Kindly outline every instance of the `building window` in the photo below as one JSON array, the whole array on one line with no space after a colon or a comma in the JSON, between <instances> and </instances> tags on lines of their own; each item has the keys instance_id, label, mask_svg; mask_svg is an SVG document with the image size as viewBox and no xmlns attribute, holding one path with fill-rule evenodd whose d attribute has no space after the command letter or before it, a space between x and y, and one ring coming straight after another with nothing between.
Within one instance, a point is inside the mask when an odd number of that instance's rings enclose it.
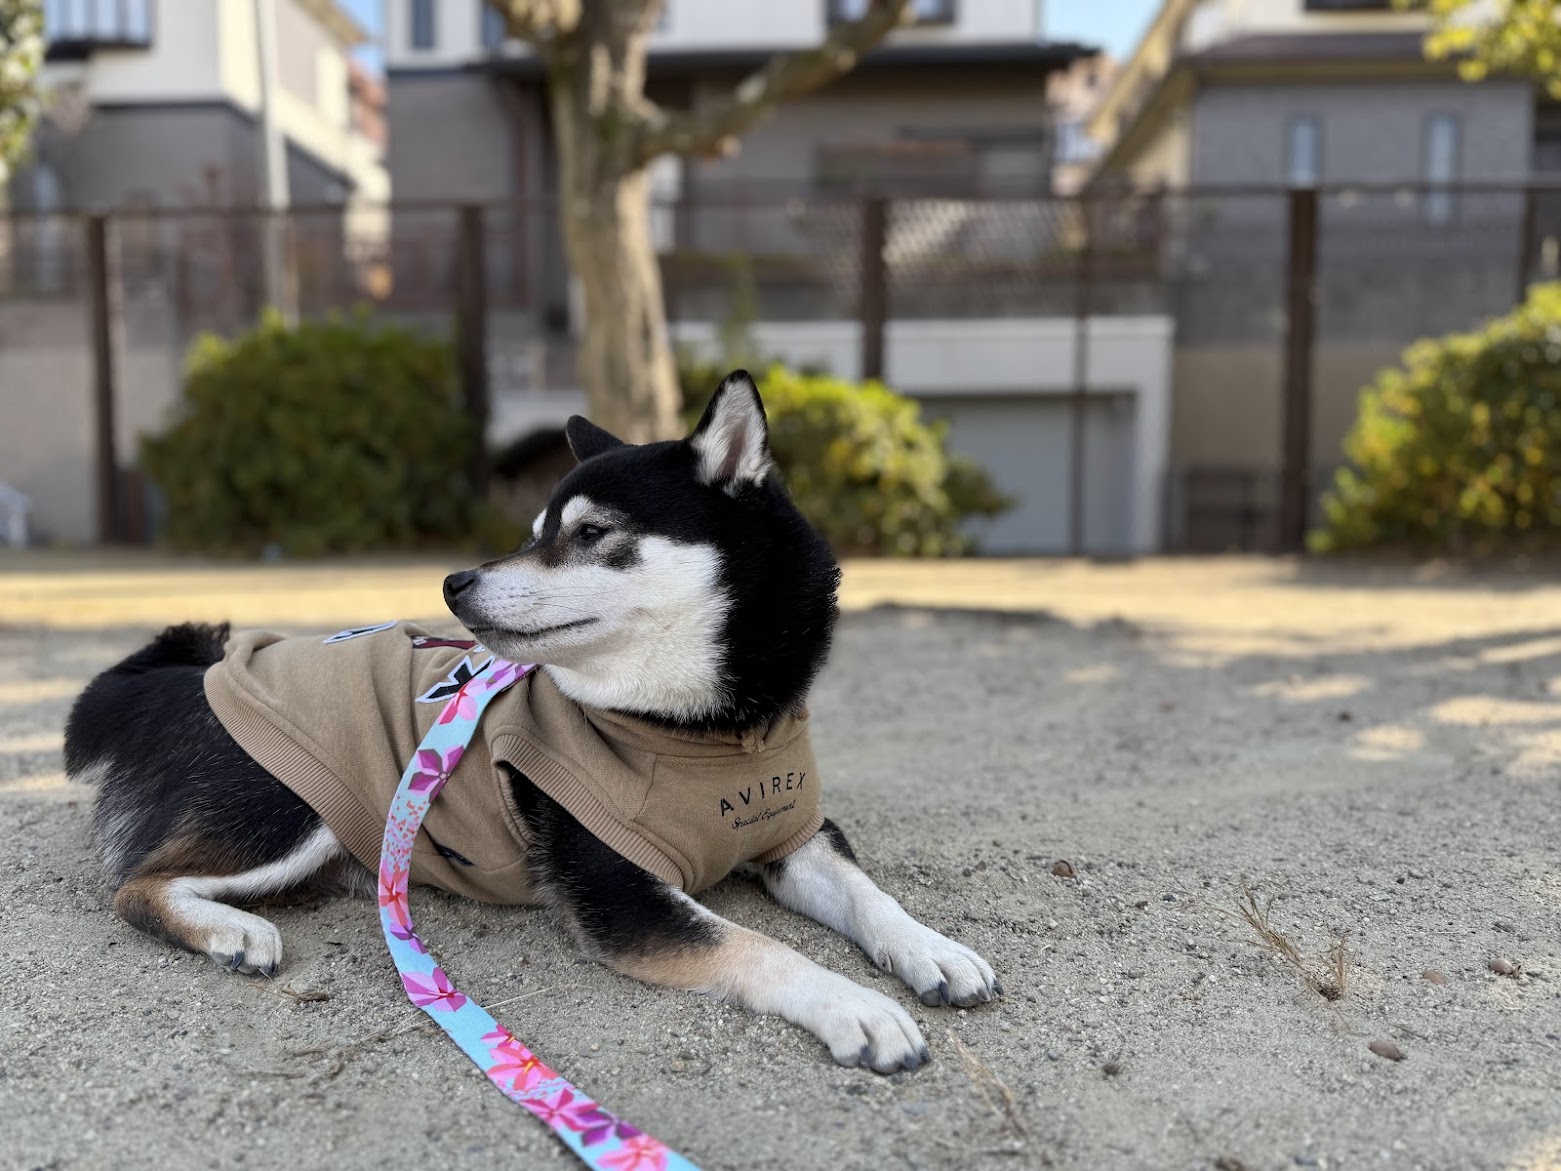
<instances>
[{"instance_id":1,"label":"building window","mask_svg":"<svg viewBox=\"0 0 1561 1171\"><path fill-rule=\"evenodd\" d=\"M1432 224L1446 224L1452 219L1454 212L1454 196L1448 188L1458 177L1459 125L1457 118L1450 114L1433 114L1426 119L1424 147L1425 179L1430 189L1426 192L1423 205L1426 221Z\"/></svg>"},{"instance_id":2,"label":"building window","mask_svg":"<svg viewBox=\"0 0 1561 1171\"><path fill-rule=\"evenodd\" d=\"M502 47L508 36L506 22L501 13L485 0L477 0L480 11L480 29L481 45L485 50L494 51Z\"/></svg>"},{"instance_id":3,"label":"building window","mask_svg":"<svg viewBox=\"0 0 1561 1171\"><path fill-rule=\"evenodd\" d=\"M1287 126L1285 156L1285 182L1292 187L1315 187L1321 180L1321 130L1319 120L1311 115L1291 119Z\"/></svg>"},{"instance_id":4,"label":"building window","mask_svg":"<svg viewBox=\"0 0 1561 1171\"><path fill-rule=\"evenodd\" d=\"M919 25L953 25L956 21L956 0L911 0L910 9L913 23ZM833 24L861 19L868 12L869 0L826 0L827 22Z\"/></svg>"},{"instance_id":5,"label":"building window","mask_svg":"<svg viewBox=\"0 0 1561 1171\"><path fill-rule=\"evenodd\" d=\"M411 0L411 8L410 47L415 50L433 50L436 44L435 23L435 0Z\"/></svg>"},{"instance_id":6,"label":"building window","mask_svg":"<svg viewBox=\"0 0 1561 1171\"><path fill-rule=\"evenodd\" d=\"M145 47L150 44L152 23L151 0L46 0L43 13L46 40L51 45L78 44Z\"/></svg>"}]
</instances>

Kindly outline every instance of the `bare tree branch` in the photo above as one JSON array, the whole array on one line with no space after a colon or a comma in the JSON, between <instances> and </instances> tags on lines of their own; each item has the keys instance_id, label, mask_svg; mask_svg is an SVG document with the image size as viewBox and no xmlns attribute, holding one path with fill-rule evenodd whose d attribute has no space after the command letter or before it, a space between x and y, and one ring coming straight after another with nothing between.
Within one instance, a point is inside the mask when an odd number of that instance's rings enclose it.
<instances>
[{"instance_id":1,"label":"bare tree branch","mask_svg":"<svg viewBox=\"0 0 1561 1171\"><path fill-rule=\"evenodd\" d=\"M527 42L545 60L556 47L573 34L579 25L581 13L581 0L488 0L489 4L505 18L508 36Z\"/></svg>"},{"instance_id":2,"label":"bare tree branch","mask_svg":"<svg viewBox=\"0 0 1561 1171\"><path fill-rule=\"evenodd\" d=\"M639 163L664 153L720 155L735 149L735 137L778 103L808 93L852 69L863 55L908 18L910 0L869 0L863 17L837 25L820 45L803 52L779 54L740 83L731 94L709 106L684 113L673 113L654 107L647 110L637 153Z\"/></svg>"}]
</instances>

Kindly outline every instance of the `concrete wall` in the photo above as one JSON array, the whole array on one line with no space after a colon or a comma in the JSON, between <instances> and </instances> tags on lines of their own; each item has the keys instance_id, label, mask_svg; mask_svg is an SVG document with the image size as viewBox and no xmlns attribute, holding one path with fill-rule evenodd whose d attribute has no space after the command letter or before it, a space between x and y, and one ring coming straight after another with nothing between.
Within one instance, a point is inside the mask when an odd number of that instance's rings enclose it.
<instances>
[{"instance_id":1,"label":"concrete wall","mask_svg":"<svg viewBox=\"0 0 1561 1171\"><path fill-rule=\"evenodd\" d=\"M846 147L904 141L910 136L959 138L992 130L1035 135L1033 141L992 144L983 163L992 184L1045 186L1050 164L1040 135L1048 124L1045 71L1037 69L1027 74L998 71L938 71L935 82L905 75L848 75L823 90L784 104L743 135L739 152L729 159L697 161L686 170L685 184L690 189L751 186L761 195L766 182L791 191L811 183L820 146ZM706 82L695 90L695 105L716 99L740 79L735 75Z\"/></svg>"},{"instance_id":2,"label":"concrete wall","mask_svg":"<svg viewBox=\"0 0 1561 1171\"><path fill-rule=\"evenodd\" d=\"M92 362L85 306L72 300L54 303L0 302L0 478L33 499L32 527L35 539L80 543L97 539ZM141 434L160 430L178 393L183 350L158 333L172 333L167 313L143 306L134 311L127 332L147 344L125 346L121 360L116 443L121 466L132 464Z\"/></svg>"},{"instance_id":3,"label":"concrete wall","mask_svg":"<svg viewBox=\"0 0 1561 1171\"><path fill-rule=\"evenodd\" d=\"M52 166L59 179L64 207L87 210L151 204L163 206L254 203L258 197L258 127L252 119L228 104L216 103L199 105L156 105L96 109L79 132L70 135L47 123L35 136L35 158ZM320 159L288 144L290 190L295 203L321 203L339 200L346 194L347 174L326 168ZM12 206L21 211L34 209L31 164L21 168L12 184Z\"/></svg>"},{"instance_id":4,"label":"concrete wall","mask_svg":"<svg viewBox=\"0 0 1561 1171\"><path fill-rule=\"evenodd\" d=\"M506 99L498 80L475 73L399 73L391 77L388 87L389 146L386 158L396 199L504 200L515 196L519 171L516 155L523 133L515 107Z\"/></svg>"},{"instance_id":5,"label":"concrete wall","mask_svg":"<svg viewBox=\"0 0 1561 1171\"><path fill-rule=\"evenodd\" d=\"M1280 461L1283 352L1279 346L1261 344L1180 346L1175 350L1169 447L1171 465L1178 467L1199 465L1278 469ZM1322 467L1342 460L1342 442L1357 413L1359 392L1381 370L1400 361L1401 347L1391 342L1322 344L1313 356L1312 462Z\"/></svg>"},{"instance_id":6,"label":"concrete wall","mask_svg":"<svg viewBox=\"0 0 1561 1171\"><path fill-rule=\"evenodd\" d=\"M148 106L96 109L78 133L67 134L45 123L36 136L36 159L52 167L59 179L64 206L90 209L150 203L170 205L253 200L258 190L253 126L223 104L194 106ZM13 185L13 206L24 210L33 208L30 166L22 169Z\"/></svg>"},{"instance_id":7,"label":"concrete wall","mask_svg":"<svg viewBox=\"0 0 1561 1171\"><path fill-rule=\"evenodd\" d=\"M1469 180L1520 179L1528 175L1532 145L1532 88L1527 82L1495 79L1473 86L1451 78L1444 81L1264 84L1208 83L1200 88L1193 103L1192 180L1199 184L1276 184L1285 182L1286 127L1292 117L1307 115L1320 120L1322 156L1321 178L1324 183L1417 181L1425 178L1425 121L1432 114L1453 113L1460 121L1458 178Z\"/></svg>"},{"instance_id":8,"label":"concrete wall","mask_svg":"<svg viewBox=\"0 0 1561 1171\"><path fill-rule=\"evenodd\" d=\"M1071 402L1063 397L956 396L921 398L924 416L948 422L950 448L986 468L999 489L1015 502L1011 510L995 518L971 522L970 531L981 553L996 555L1062 554L1071 551ZM1085 408L1085 465L1082 551L1089 555L1119 555L1134 552L1133 523L1138 474L1132 458L1137 427L1135 395L1128 393L1092 395Z\"/></svg>"},{"instance_id":9,"label":"concrete wall","mask_svg":"<svg viewBox=\"0 0 1561 1171\"><path fill-rule=\"evenodd\" d=\"M995 551L1060 551L1055 534L1066 531L1067 499L1051 488L1058 442L1066 443L1067 397L1074 387L1075 324L1067 319L890 321L885 330L885 382L948 416L971 445L961 449L985 465L1001 488L1026 499L1028 512L1017 514L1008 529L994 531ZM1171 320L1161 317L1092 318L1088 324L1085 379L1090 399L1086 464L1097 551L1153 551L1159 547L1170 422ZM760 322L751 331L758 350L793 365L822 368L848 380L860 377L860 328L850 321ZM717 328L703 322L675 326L676 340L700 353L714 354ZM1010 442L1015 427L1022 442Z\"/></svg>"}]
</instances>

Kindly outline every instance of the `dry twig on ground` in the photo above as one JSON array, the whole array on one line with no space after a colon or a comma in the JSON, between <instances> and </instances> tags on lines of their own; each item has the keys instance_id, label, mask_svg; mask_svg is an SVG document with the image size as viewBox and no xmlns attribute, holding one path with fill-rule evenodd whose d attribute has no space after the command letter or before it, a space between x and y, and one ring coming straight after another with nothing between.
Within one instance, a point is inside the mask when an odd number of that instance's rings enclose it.
<instances>
[{"instance_id":1,"label":"dry twig on ground","mask_svg":"<svg viewBox=\"0 0 1561 1171\"><path fill-rule=\"evenodd\" d=\"M947 1034L962 1068L984 1103L1001 1122L1003 1130L1011 1133L1014 1138L1023 1138L1027 1133L1017 1100L1007 1085L969 1049L959 1037L950 1030Z\"/></svg>"},{"instance_id":2,"label":"dry twig on ground","mask_svg":"<svg viewBox=\"0 0 1561 1171\"><path fill-rule=\"evenodd\" d=\"M1308 987L1329 1002L1341 1000L1346 995L1351 957L1342 935L1336 938L1325 955L1315 960L1308 960L1291 940L1271 923L1272 899L1260 904L1251 888L1244 888L1244 897L1237 905L1236 915L1250 926L1258 937L1260 946L1275 955L1294 970Z\"/></svg>"}]
</instances>

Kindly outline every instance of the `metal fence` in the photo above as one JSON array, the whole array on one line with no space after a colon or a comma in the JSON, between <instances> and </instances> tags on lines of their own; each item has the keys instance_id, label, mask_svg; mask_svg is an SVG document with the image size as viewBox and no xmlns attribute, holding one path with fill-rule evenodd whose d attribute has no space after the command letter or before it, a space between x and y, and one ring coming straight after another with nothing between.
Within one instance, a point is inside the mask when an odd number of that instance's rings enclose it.
<instances>
[{"instance_id":1,"label":"metal fence","mask_svg":"<svg viewBox=\"0 0 1561 1171\"><path fill-rule=\"evenodd\" d=\"M830 321L854 324L854 373L885 374L886 326L893 321L1072 321L1077 332L1070 409L1067 540L1051 552L1088 552L1085 336L1103 318L1154 316L1172 321L1170 451L1159 528L1169 550L1295 548L1333 471L1359 388L1415 338L1471 327L1512 307L1530 282L1557 275L1561 186L1405 185L1294 190L1241 188L983 199L810 196L767 201L691 196L650 212L671 322L725 325ZM494 393L535 393L572 383L574 304L552 205L538 202L487 205L411 204L296 208L274 224L258 210L189 208L0 218L0 392L15 405L24 397L60 417L39 450L94 442L70 467L95 482L99 536L116 541L144 535L131 438L167 406L190 340L206 330L229 334L251 327L263 313L266 233L280 231L291 295L301 317L360 310L453 336L471 409L484 415Z\"/></svg>"}]
</instances>

